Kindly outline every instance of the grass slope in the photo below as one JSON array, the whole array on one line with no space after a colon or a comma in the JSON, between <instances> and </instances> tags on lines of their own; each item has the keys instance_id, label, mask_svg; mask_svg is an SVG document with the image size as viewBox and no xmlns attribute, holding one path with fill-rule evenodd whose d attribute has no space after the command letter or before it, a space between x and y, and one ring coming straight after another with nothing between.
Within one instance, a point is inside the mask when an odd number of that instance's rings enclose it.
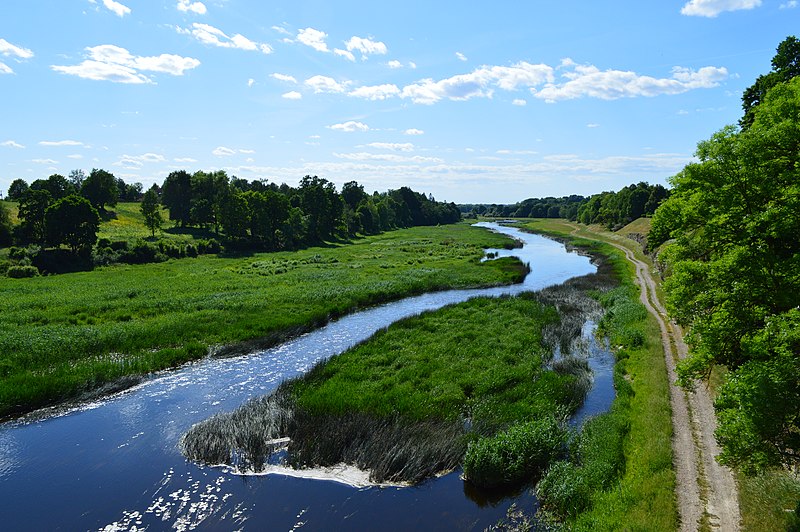
<instances>
[{"instance_id":1,"label":"grass slope","mask_svg":"<svg viewBox=\"0 0 800 532\"><path fill-rule=\"evenodd\" d=\"M576 232L574 225L561 220L534 220L524 224L528 229L569 239L576 245L588 246L610 258L622 281L622 286L606 297L609 313L602 326L616 350L615 384L619 393L610 413L598 419L597 424L574 449L577 458L575 474L591 477L587 484L589 492L575 495L586 498L587 504L575 512L562 512L570 515L568 522L573 530L674 530L677 526L677 510L674 497L674 475L671 451L671 416L666 368L657 324L639 303L633 267L616 248L598 241L614 240L634 249L635 243L626 238L583 226ZM618 469L618 478L602 470L610 465L615 467L615 446L622 452ZM569 472L563 471L563 478L568 480Z\"/></svg>"},{"instance_id":2,"label":"grass slope","mask_svg":"<svg viewBox=\"0 0 800 532\"><path fill-rule=\"evenodd\" d=\"M1 305L0 320L0 417L78 396L129 375L140 375L205 356L209 347L263 338L267 344L299 330L312 327L355 308L418 293L453 287L487 286L518 281L523 274L521 264L512 260L479 262L483 248L508 245L508 238L465 225L403 229L344 245L234 258L204 257L137 266L117 265L86 272L24 279L0 278Z\"/></svg>"}]
</instances>

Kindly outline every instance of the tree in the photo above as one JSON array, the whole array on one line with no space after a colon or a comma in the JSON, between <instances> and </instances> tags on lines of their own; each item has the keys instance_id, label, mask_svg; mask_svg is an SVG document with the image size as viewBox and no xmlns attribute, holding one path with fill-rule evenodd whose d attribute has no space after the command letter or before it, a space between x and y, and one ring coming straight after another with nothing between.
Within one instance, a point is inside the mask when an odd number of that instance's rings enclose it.
<instances>
[{"instance_id":1,"label":"tree","mask_svg":"<svg viewBox=\"0 0 800 532\"><path fill-rule=\"evenodd\" d=\"M29 242L44 244L46 236L45 212L52 202L52 195L46 190L33 190L29 189L22 196L19 202L19 211L18 216L21 221L20 231L22 239Z\"/></svg>"},{"instance_id":2,"label":"tree","mask_svg":"<svg viewBox=\"0 0 800 532\"><path fill-rule=\"evenodd\" d=\"M8 192L8 199L12 201L19 201L23 198L24 193L28 191L29 187L28 183L21 179L15 179L9 187Z\"/></svg>"},{"instance_id":3,"label":"tree","mask_svg":"<svg viewBox=\"0 0 800 532\"><path fill-rule=\"evenodd\" d=\"M743 129L749 127L754 122L754 112L758 105L763 101L765 96L770 89L779 83L787 82L800 74L800 40L793 36L789 36L778 45L776 53L771 62L772 70L768 73L757 78L754 84L746 89L742 96L742 105L744 113L740 123Z\"/></svg>"},{"instance_id":4,"label":"tree","mask_svg":"<svg viewBox=\"0 0 800 532\"><path fill-rule=\"evenodd\" d=\"M367 198L367 194L364 192L364 188L355 181L346 182L342 187L341 196L346 205L353 211L357 211L359 205Z\"/></svg>"},{"instance_id":5,"label":"tree","mask_svg":"<svg viewBox=\"0 0 800 532\"><path fill-rule=\"evenodd\" d=\"M46 210L47 241L52 245L67 244L74 253L89 251L97 240L97 232L99 231L100 219L98 212L87 199L77 195L71 195L57 201Z\"/></svg>"},{"instance_id":6,"label":"tree","mask_svg":"<svg viewBox=\"0 0 800 532\"><path fill-rule=\"evenodd\" d=\"M30 186L30 188L36 190L46 190L50 193L53 200L57 200L77 192L73 185L64 176L57 174L52 174L47 180L37 179Z\"/></svg>"},{"instance_id":7,"label":"tree","mask_svg":"<svg viewBox=\"0 0 800 532\"><path fill-rule=\"evenodd\" d=\"M669 309L679 322L688 327L689 356L678 368L684 382L707 377L716 364L729 368L716 405L719 420L717 436L722 448L721 462L753 471L776 465L800 466L800 339L798 335L800 294L800 179L796 170L800 165L800 76L771 88L754 111L752 124L742 131L730 125L697 146L697 163L690 164L672 179L673 194L656 211L651 234L655 247L668 237L676 239L665 251L674 273L664 282Z\"/></svg>"},{"instance_id":8,"label":"tree","mask_svg":"<svg viewBox=\"0 0 800 532\"><path fill-rule=\"evenodd\" d=\"M119 194L116 179L114 175L102 169L92 169L89 175L84 181L80 190L80 194L88 200L94 208L101 212L105 212L105 205L112 207L116 205L118 200Z\"/></svg>"},{"instance_id":9,"label":"tree","mask_svg":"<svg viewBox=\"0 0 800 532\"><path fill-rule=\"evenodd\" d=\"M155 231L161 228L163 221L157 193L155 189L151 187L144 195L140 206L140 210L143 216L146 227L151 230L153 238L155 236Z\"/></svg>"},{"instance_id":10,"label":"tree","mask_svg":"<svg viewBox=\"0 0 800 532\"><path fill-rule=\"evenodd\" d=\"M69 181L77 191L81 190L83 183L86 177L84 171L81 169L75 169L70 171L68 178Z\"/></svg>"},{"instance_id":11,"label":"tree","mask_svg":"<svg viewBox=\"0 0 800 532\"><path fill-rule=\"evenodd\" d=\"M187 172L182 170L172 172L168 175L163 184L162 189L162 202L169 210L169 219L178 222L182 228L189 224L190 220L192 193L192 180L191 175Z\"/></svg>"},{"instance_id":12,"label":"tree","mask_svg":"<svg viewBox=\"0 0 800 532\"><path fill-rule=\"evenodd\" d=\"M9 212L4 202L0 200L0 248L10 246L12 242L12 224L10 218Z\"/></svg>"}]
</instances>

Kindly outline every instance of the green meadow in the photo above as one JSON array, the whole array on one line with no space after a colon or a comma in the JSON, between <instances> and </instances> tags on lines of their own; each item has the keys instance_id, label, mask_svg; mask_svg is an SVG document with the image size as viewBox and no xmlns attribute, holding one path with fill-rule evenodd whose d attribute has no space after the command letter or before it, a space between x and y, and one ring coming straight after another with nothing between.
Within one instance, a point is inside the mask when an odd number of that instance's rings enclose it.
<instances>
[{"instance_id":1,"label":"green meadow","mask_svg":"<svg viewBox=\"0 0 800 532\"><path fill-rule=\"evenodd\" d=\"M0 322L0 416L8 416L67 399L132 383L139 376L212 354L227 354L277 342L285 337L316 326L356 308L432 290L505 284L520 281L525 268L515 260L480 262L484 248L512 245L508 238L463 224L399 230L340 244L297 251L230 257L204 256L143 265L115 265L84 272L24 279L0 278L2 296ZM136 216L121 209L117 213L118 228L104 223L101 233L114 238L144 230L135 223L121 223Z\"/></svg>"}]
</instances>

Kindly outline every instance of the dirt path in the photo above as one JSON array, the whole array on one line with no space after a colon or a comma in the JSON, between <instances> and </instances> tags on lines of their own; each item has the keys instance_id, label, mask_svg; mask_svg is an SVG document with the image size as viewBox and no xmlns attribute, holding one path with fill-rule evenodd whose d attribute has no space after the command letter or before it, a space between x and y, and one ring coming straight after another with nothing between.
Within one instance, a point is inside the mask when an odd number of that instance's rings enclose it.
<instances>
[{"instance_id":1,"label":"dirt path","mask_svg":"<svg viewBox=\"0 0 800 532\"><path fill-rule=\"evenodd\" d=\"M740 527L740 514L736 484L731 470L717 463L715 459L720 450L714 437L716 421L712 400L706 387L700 383L691 393L676 385L676 363L687 356L688 349L683 339L683 333L679 326L668 319L666 311L657 296L656 285L647 264L636 258L631 250L620 244L606 241L610 244L624 252L628 260L635 265L637 281L641 288L640 300L657 321L660 327L670 385L673 433L673 461L676 474L676 491L681 531L707 530L738 531ZM574 235L580 228L575 227Z\"/></svg>"}]
</instances>

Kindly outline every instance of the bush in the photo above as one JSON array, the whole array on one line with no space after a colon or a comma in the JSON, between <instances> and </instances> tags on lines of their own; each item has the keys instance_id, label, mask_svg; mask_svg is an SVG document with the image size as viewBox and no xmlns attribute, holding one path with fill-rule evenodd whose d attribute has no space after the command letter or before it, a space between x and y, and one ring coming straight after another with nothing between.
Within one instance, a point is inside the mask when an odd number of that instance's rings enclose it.
<instances>
[{"instance_id":1,"label":"bush","mask_svg":"<svg viewBox=\"0 0 800 532\"><path fill-rule=\"evenodd\" d=\"M143 241L138 241L128 250L122 253L119 258L119 261L130 264L142 264L158 262L164 262L168 258L163 254L162 254L156 246Z\"/></svg>"},{"instance_id":2,"label":"bush","mask_svg":"<svg viewBox=\"0 0 800 532\"><path fill-rule=\"evenodd\" d=\"M494 487L517 484L529 479L538 472L546 468L549 464L562 450L567 440L568 431L554 417L550 416L529 422L517 424L493 437L483 438L469 444L465 455L463 468L465 477L473 484L483 487Z\"/></svg>"},{"instance_id":3,"label":"bush","mask_svg":"<svg viewBox=\"0 0 800 532\"><path fill-rule=\"evenodd\" d=\"M215 239L212 238L208 240L199 240L197 244L198 254L216 254L221 252L222 250L220 243Z\"/></svg>"},{"instance_id":4,"label":"bush","mask_svg":"<svg viewBox=\"0 0 800 532\"><path fill-rule=\"evenodd\" d=\"M34 266L9 266L7 273L8 277L13 278L27 278L34 277L39 275L39 270Z\"/></svg>"}]
</instances>

